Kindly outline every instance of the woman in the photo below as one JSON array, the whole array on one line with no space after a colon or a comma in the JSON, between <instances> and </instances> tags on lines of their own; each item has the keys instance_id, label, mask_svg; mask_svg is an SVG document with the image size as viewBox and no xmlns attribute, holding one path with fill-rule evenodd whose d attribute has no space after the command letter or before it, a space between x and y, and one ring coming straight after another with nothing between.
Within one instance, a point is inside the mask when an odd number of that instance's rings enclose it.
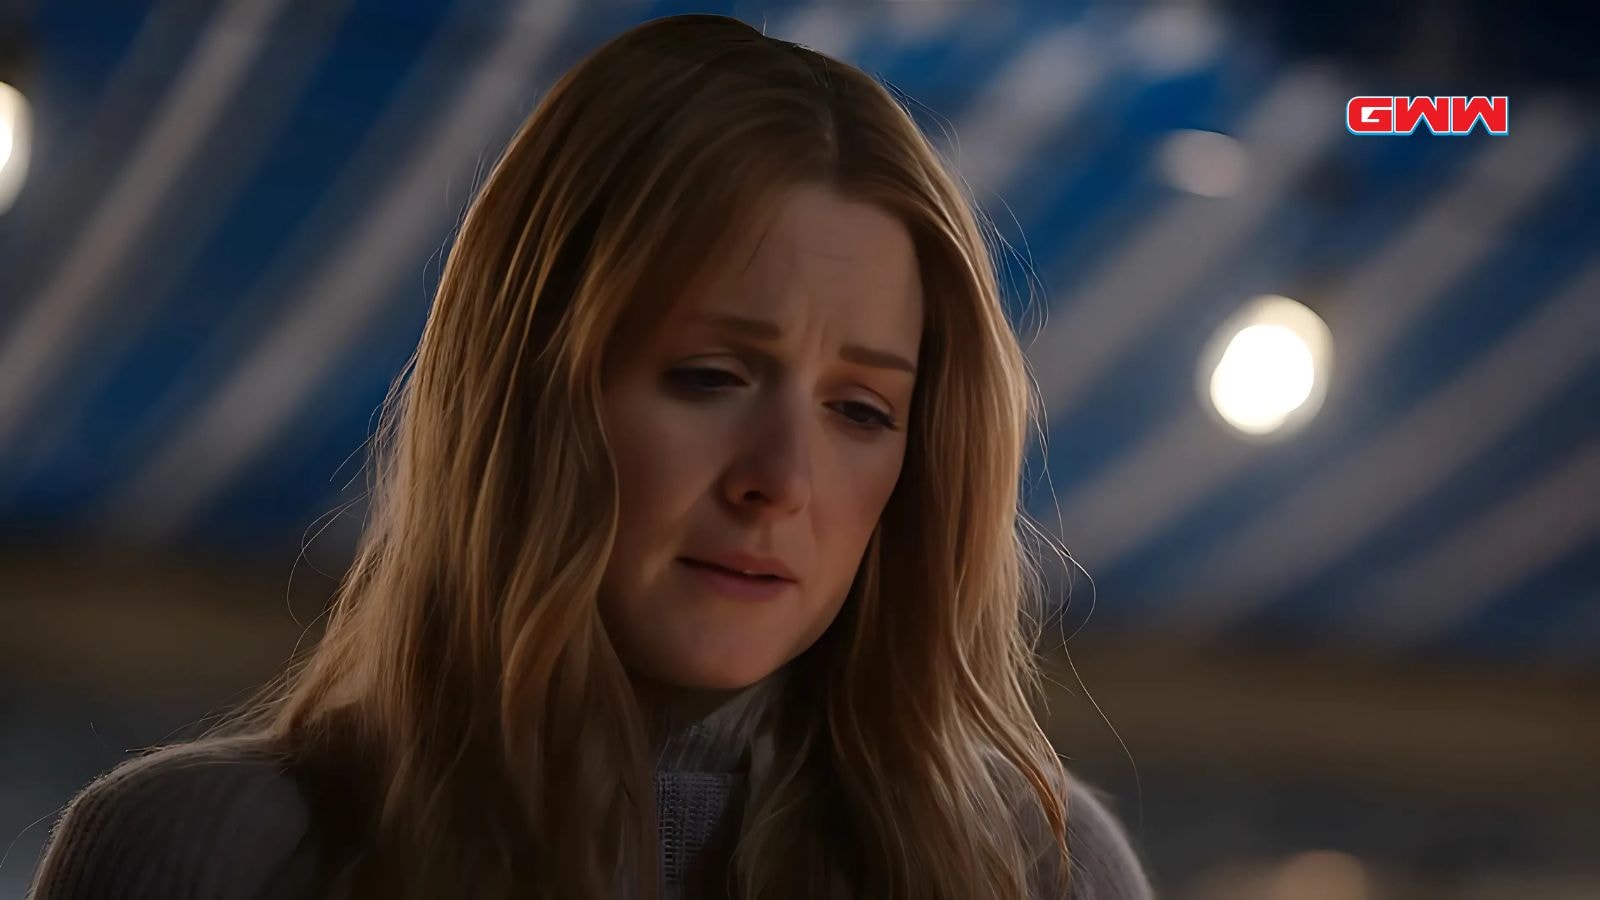
<instances>
[{"instance_id":1,"label":"woman","mask_svg":"<svg viewBox=\"0 0 1600 900\"><path fill-rule=\"evenodd\" d=\"M371 520L318 648L228 730L129 762L93 784L69 806L37 875L35 898L413 897L1116 898L1149 896L1137 861L1114 818L1062 770L1026 702L1036 681L1022 604L1036 589L1017 492L1031 408L1024 359L1006 322L979 224L955 181L894 97L859 70L720 16L679 16L639 25L600 48L561 79L509 145L463 220L410 372L386 407Z\"/></svg>"}]
</instances>

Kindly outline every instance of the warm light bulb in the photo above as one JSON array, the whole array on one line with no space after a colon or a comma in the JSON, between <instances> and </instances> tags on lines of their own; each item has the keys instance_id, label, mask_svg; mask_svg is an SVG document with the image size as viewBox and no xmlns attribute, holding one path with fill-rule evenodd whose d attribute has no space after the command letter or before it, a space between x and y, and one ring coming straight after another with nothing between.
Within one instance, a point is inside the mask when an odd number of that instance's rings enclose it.
<instances>
[{"instance_id":1,"label":"warm light bulb","mask_svg":"<svg viewBox=\"0 0 1600 900\"><path fill-rule=\"evenodd\" d=\"M11 205L19 191L27 170L30 129L29 107L25 98L17 89L0 81L0 213L5 212Z\"/></svg>"},{"instance_id":2,"label":"warm light bulb","mask_svg":"<svg viewBox=\"0 0 1600 900\"><path fill-rule=\"evenodd\" d=\"M1252 325L1238 332L1229 344L1212 376L1210 393L1217 410L1232 424L1249 433L1265 433L1276 428L1309 397L1315 378L1315 369L1310 349L1302 339L1291 330L1279 325Z\"/></svg>"},{"instance_id":3,"label":"warm light bulb","mask_svg":"<svg viewBox=\"0 0 1600 900\"><path fill-rule=\"evenodd\" d=\"M1202 363L1202 393L1220 417L1239 432L1262 437L1301 423L1315 413L1326 387L1331 358L1331 338L1324 322L1306 307L1286 297L1270 296L1257 298L1220 329Z\"/></svg>"}]
</instances>

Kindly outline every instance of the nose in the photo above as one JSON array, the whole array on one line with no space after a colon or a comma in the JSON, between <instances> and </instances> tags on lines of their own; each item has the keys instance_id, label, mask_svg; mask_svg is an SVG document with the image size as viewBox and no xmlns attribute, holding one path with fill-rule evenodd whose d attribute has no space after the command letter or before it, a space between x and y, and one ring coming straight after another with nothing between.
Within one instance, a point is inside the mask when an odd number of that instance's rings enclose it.
<instances>
[{"instance_id":1,"label":"nose","mask_svg":"<svg viewBox=\"0 0 1600 900\"><path fill-rule=\"evenodd\" d=\"M761 414L751 418L751 433L728 469L724 482L724 495L731 505L750 514L771 513L792 513L804 508L810 500L812 481L807 403L774 397Z\"/></svg>"}]
</instances>

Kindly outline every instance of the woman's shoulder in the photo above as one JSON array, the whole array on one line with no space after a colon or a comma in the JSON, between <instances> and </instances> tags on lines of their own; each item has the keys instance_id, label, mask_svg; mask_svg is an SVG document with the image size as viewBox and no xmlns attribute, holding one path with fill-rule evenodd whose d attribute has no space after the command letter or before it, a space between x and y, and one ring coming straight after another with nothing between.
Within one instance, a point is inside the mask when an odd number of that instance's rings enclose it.
<instances>
[{"instance_id":1,"label":"woman's shoulder","mask_svg":"<svg viewBox=\"0 0 1600 900\"><path fill-rule=\"evenodd\" d=\"M1015 769L1007 765L1008 779L1020 805L1016 810L1025 840L1034 852L1034 870L1030 873L1031 900L1149 900L1154 896L1144 865L1122 821L1114 812L1107 795L1062 767L1046 774L1054 786L1056 796L1064 798L1069 871L1063 877L1059 845L1033 790L1023 785Z\"/></svg>"},{"instance_id":2,"label":"woman's shoulder","mask_svg":"<svg viewBox=\"0 0 1600 900\"><path fill-rule=\"evenodd\" d=\"M91 897L109 900L185 896L209 898L258 898L290 868L298 868L310 823L310 809L285 758L259 739L235 739L171 746L129 760L97 778L72 799L55 828L33 883L32 900L73 900Z\"/></svg>"},{"instance_id":3,"label":"woman's shoulder","mask_svg":"<svg viewBox=\"0 0 1600 900\"><path fill-rule=\"evenodd\" d=\"M1073 777L1070 782L1067 799L1067 834L1071 873L1068 897L1072 900L1147 900L1154 895L1143 866L1122 823L1112 811L1101 792Z\"/></svg>"}]
</instances>

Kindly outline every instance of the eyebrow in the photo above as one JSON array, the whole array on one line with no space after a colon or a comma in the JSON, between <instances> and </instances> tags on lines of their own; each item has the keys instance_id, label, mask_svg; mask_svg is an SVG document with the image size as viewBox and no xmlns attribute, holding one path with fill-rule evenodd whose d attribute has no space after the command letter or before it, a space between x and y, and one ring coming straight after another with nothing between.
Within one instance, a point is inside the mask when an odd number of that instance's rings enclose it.
<instances>
[{"instance_id":1,"label":"eyebrow","mask_svg":"<svg viewBox=\"0 0 1600 900\"><path fill-rule=\"evenodd\" d=\"M725 313L702 313L694 316L693 320L764 341L776 341L782 337L782 328L773 322ZM901 355L887 351L849 343L841 348L840 355L845 360L867 366L901 371L916 375L916 365Z\"/></svg>"}]
</instances>

